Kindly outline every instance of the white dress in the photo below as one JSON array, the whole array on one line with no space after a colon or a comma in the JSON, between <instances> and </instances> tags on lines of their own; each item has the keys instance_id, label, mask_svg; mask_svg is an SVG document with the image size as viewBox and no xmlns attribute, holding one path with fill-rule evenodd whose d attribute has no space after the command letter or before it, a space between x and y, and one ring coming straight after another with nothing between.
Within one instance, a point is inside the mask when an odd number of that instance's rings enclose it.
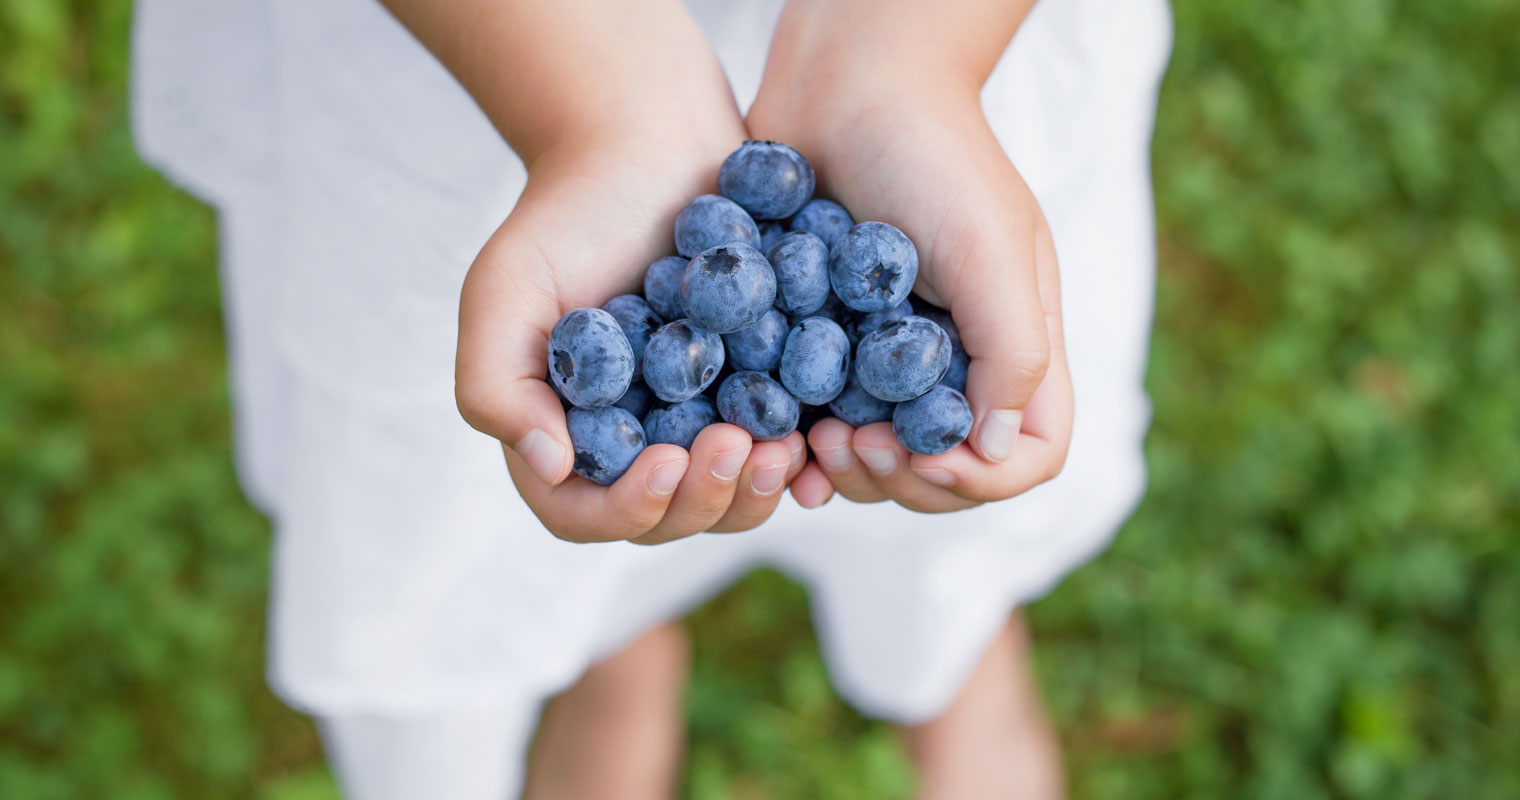
<instances>
[{"instance_id":1,"label":"white dress","mask_svg":"<svg viewBox=\"0 0 1520 800\"><path fill-rule=\"evenodd\" d=\"M134 126L143 157L219 210L239 471L245 490L276 527L268 679L283 699L310 712L418 714L486 706L529 708L574 680L586 665L659 621L681 614L757 565L774 565L808 587L830 674L842 696L869 715L903 721L927 719L948 703L1012 607L1037 597L1105 546L1143 491L1142 441L1150 415L1143 380L1153 294L1154 241L1148 153L1156 93L1171 39L1165 0L1044 0L1033 12L982 92L988 117L1048 215L1062 265L1065 321L1076 393L1076 427L1066 470L1058 479L1016 499L949 515L923 516L889 504L856 505L838 498L810 512L787 500L761 529L738 535L704 535L659 547L566 544L546 533L511 487L497 442L467 427L453 405L453 365L459 285L477 250L511 209L525 179L523 167L452 77L374 0L139 0L134 36ZM692 1L745 108L756 92L780 1Z\"/></svg>"}]
</instances>

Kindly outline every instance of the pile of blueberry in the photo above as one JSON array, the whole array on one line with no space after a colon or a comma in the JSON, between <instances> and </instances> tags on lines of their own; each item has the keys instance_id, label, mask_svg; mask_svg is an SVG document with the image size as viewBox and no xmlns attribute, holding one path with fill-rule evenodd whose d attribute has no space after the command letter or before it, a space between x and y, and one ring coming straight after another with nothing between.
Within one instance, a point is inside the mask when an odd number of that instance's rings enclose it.
<instances>
[{"instance_id":1,"label":"pile of blueberry","mask_svg":"<svg viewBox=\"0 0 1520 800\"><path fill-rule=\"evenodd\" d=\"M550 382L568 405L568 427L575 452L575 472L605 486L623 474L646 444L671 443L689 449L700 430L721 420L741 427L759 441L777 440L832 415L855 427L891 419L896 437L910 452L941 454L966 438L973 420L964 392L969 361L948 311L908 299L919 269L915 245L895 226L874 220L856 224L847 210L831 200L812 198L816 180L811 165L798 151L777 142L748 141L726 158L717 177L721 195L700 195L678 213L673 231L677 256L662 257L647 268L642 295L615 296L601 308L577 308L561 317L548 341Z\"/></svg>"}]
</instances>

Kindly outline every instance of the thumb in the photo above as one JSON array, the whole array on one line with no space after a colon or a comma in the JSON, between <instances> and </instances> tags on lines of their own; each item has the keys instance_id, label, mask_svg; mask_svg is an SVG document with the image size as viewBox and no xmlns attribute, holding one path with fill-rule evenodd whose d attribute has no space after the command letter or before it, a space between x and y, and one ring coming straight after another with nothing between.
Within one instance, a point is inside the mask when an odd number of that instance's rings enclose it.
<instances>
[{"instance_id":1,"label":"thumb","mask_svg":"<svg viewBox=\"0 0 1520 800\"><path fill-rule=\"evenodd\" d=\"M561 402L546 380L548 334L559 313L554 291L531 276L547 275L547 267L535 252L517 259L499 231L472 265L462 288L456 361L456 401L461 415L469 425L494 437L516 452L544 484L555 485L567 478L573 464L572 449Z\"/></svg>"},{"instance_id":2,"label":"thumb","mask_svg":"<svg viewBox=\"0 0 1520 800\"><path fill-rule=\"evenodd\" d=\"M1037 275L1035 233L1032 229L1027 236L1017 236L1008 249L999 249L998 263L971 264L958 272L966 284L957 286L949 306L961 334L962 344L970 358L966 395L976 420L969 441L983 459L1000 464L1010 458L1022 423L1023 412L1045 376L1051 359L1046 313L1060 314L1058 302L1048 310L1042 302L1040 281Z\"/></svg>"}]
</instances>

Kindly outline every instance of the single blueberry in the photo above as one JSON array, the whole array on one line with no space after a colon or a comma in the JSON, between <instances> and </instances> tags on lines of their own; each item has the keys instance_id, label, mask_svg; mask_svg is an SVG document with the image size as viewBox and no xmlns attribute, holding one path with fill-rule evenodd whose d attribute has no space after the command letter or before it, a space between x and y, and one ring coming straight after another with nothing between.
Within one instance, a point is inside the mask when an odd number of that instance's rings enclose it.
<instances>
[{"instance_id":1,"label":"single blueberry","mask_svg":"<svg viewBox=\"0 0 1520 800\"><path fill-rule=\"evenodd\" d=\"M823 307L830 294L830 283L828 267L829 252L822 240L810 233L794 233L783 235L767 252L767 258L775 273L777 285L776 307L789 315L811 315Z\"/></svg>"},{"instance_id":2,"label":"single blueberry","mask_svg":"<svg viewBox=\"0 0 1520 800\"><path fill-rule=\"evenodd\" d=\"M773 220L767 220L757 223L761 241L760 251L768 253L777 241L789 231L783 221Z\"/></svg>"},{"instance_id":3,"label":"single blueberry","mask_svg":"<svg viewBox=\"0 0 1520 800\"><path fill-rule=\"evenodd\" d=\"M709 425L716 424L720 419L713 401L703 394L689 399L650 411L645 418L644 425L649 444L674 444L689 450L700 431Z\"/></svg>"},{"instance_id":4,"label":"single blueberry","mask_svg":"<svg viewBox=\"0 0 1520 800\"><path fill-rule=\"evenodd\" d=\"M727 346L728 360L736 369L768 372L778 367L790 328L786 316L772 307L758 321L735 332L723 335Z\"/></svg>"},{"instance_id":5,"label":"single blueberry","mask_svg":"<svg viewBox=\"0 0 1520 800\"><path fill-rule=\"evenodd\" d=\"M830 256L830 279L833 290L846 305L857 311L867 312L887 310L897 305L909 296L918 273L918 256L913 244L899 229L887 223L872 221L854 225L834 243Z\"/></svg>"},{"instance_id":6,"label":"single blueberry","mask_svg":"<svg viewBox=\"0 0 1520 800\"><path fill-rule=\"evenodd\" d=\"M830 248L855 223L848 211L835 201L819 198L808 202L793 217L790 227L792 231L808 232L817 236Z\"/></svg>"},{"instance_id":7,"label":"single blueberry","mask_svg":"<svg viewBox=\"0 0 1520 800\"><path fill-rule=\"evenodd\" d=\"M757 441L775 441L784 438L797 427L800 410L797 400L779 383L765 374L751 371L739 371L724 380L717 395L717 407L723 420L744 429Z\"/></svg>"},{"instance_id":8,"label":"single blueberry","mask_svg":"<svg viewBox=\"0 0 1520 800\"><path fill-rule=\"evenodd\" d=\"M843 391L829 403L829 409L835 416L853 427L858 428L871 423L885 421L891 419L895 404L875 397L860 387L858 378L853 371Z\"/></svg>"},{"instance_id":9,"label":"single blueberry","mask_svg":"<svg viewBox=\"0 0 1520 800\"><path fill-rule=\"evenodd\" d=\"M719 170L717 181L720 192L740 205L756 219L768 220L785 218L796 212L811 198L815 185L814 171L808 161L794 149L784 144L768 141L746 141L725 159Z\"/></svg>"},{"instance_id":10,"label":"single blueberry","mask_svg":"<svg viewBox=\"0 0 1520 800\"><path fill-rule=\"evenodd\" d=\"M660 326L650 337L644 356L644 380L657 397L667 402L679 402L698 395L716 379L724 361L724 350L722 338L716 334L692 324L689 320L682 319Z\"/></svg>"},{"instance_id":11,"label":"single blueberry","mask_svg":"<svg viewBox=\"0 0 1520 800\"><path fill-rule=\"evenodd\" d=\"M654 396L650 389L641 381L635 380L624 395L613 405L628 411L641 420L648 412L654 401Z\"/></svg>"},{"instance_id":12,"label":"single blueberry","mask_svg":"<svg viewBox=\"0 0 1520 800\"><path fill-rule=\"evenodd\" d=\"M643 284L645 299L664 322L686 317L680 303L680 284L688 263L690 259L667 255L652 263L646 272Z\"/></svg>"},{"instance_id":13,"label":"single blueberry","mask_svg":"<svg viewBox=\"0 0 1520 800\"><path fill-rule=\"evenodd\" d=\"M739 205L728 199L717 195L704 194L691 201L676 215L674 236L677 252L684 257L690 258L713 247L738 242L756 249L760 247L759 231L754 221Z\"/></svg>"},{"instance_id":14,"label":"single blueberry","mask_svg":"<svg viewBox=\"0 0 1520 800\"><path fill-rule=\"evenodd\" d=\"M598 408L572 408L567 414L567 425L574 451L574 471L583 477L604 486L612 484L628 469L645 446L645 435L639 420L626 410L614 406Z\"/></svg>"},{"instance_id":15,"label":"single blueberry","mask_svg":"<svg viewBox=\"0 0 1520 800\"><path fill-rule=\"evenodd\" d=\"M617 296L606 302L602 308L614 317L628 340L634 356L634 379L639 380L642 376L642 356L649 337L653 330L662 324L662 320L645 300L637 295L627 294Z\"/></svg>"},{"instance_id":16,"label":"single blueberry","mask_svg":"<svg viewBox=\"0 0 1520 800\"><path fill-rule=\"evenodd\" d=\"M594 308L579 308L566 313L554 326L548 339L548 356L551 378L562 396L577 407L595 407L612 405L625 393L633 377L633 353L629 342L615 318L605 310Z\"/></svg>"},{"instance_id":17,"label":"single blueberry","mask_svg":"<svg viewBox=\"0 0 1520 800\"><path fill-rule=\"evenodd\" d=\"M826 318L814 316L806 319L793 328L787 337L779 369L780 381L787 390L801 402L816 405L826 404L842 391L849 375L850 357L850 344L844 330L836 323Z\"/></svg>"},{"instance_id":18,"label":"single blueberry","mask_svg":"<svg viewBox=\"0 0 1520 800\"><path fill-rule=\"evenodd\" d=\"M899 403L893 413L893 430L897 439L907 449L918 454L935 455L949 450L965 440L972 426L972 414L967 400L961 392L944 385L936 385L923 395L915 399Z\"/></svg>"},{"instance_id":19,"label":"single blueberry","mask_svg":"<svg viewBox=\"0 0 1520 800\"><path fill-rule=\"evenodd\" d=\"M914 309L910 300L906 300L889 309L856 315L846 332L851 334L851 340L856 343L862 338L888 322L898 321L914 314Z\"/></svg>"},{"instance_id":20,"label":"single blueberry","mask_svg":"<svg viewBox=\"0 0 1520 800\"><path fill-rule=\"evenodd\" d=\"M755 323L773 306L776 294L776 275L760 251L744 244L725 244L704 251L692 259L687 268L681 284L681 300L690 320L697 325L719 334L731 333Z\"/></svg>"},{"instance_id":21,"label":"single blueberry","mask_svg":"<svg viewBox=\"0 0 1520 800\"><path fill-rule=\"evenodd\" d=\"M920 396L941 379L948 367L952 349L947 334L937 325L924 317L910 316L905 319L886 323L863 338L857 347L856 370L862 388L878 398L892 402L901 402Z\"/></svg>"},{"instance_id":22,"label":"single blueberry","mask_svg":"<svg viewBox=\"0 0 1520 800\"><path fill-rule=\"evenodd\" d=\"M969 355L964 349L958 329L949 311L926 303L920 299L920 304L923 308L919 315L932 320L942 328L950 339L952 346L952 354L949 366L940 383L964 393L966 389L970 359Z\"/></svg>"}]
</instances>

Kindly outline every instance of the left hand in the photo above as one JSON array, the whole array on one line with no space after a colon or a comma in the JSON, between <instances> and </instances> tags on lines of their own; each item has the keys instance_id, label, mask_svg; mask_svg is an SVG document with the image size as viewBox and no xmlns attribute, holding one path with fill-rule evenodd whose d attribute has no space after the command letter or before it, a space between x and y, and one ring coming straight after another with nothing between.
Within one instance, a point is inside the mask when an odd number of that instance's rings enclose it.
<instances>
[{"instance_id":1,"label":"left hand","mask_svg":"<svg viewBox=\"0 0 1520 800\"><path fill-rule=\"evenodd\" d=\"M1064 464L1072 430L1073 394L1062 329L1058 265L1051 235L1039 205L997 141L979 106L980 81L923 63L864 68L840 47L812 57L791 47L792 56L807 62L793 70L772 65L746 123L751 137L787 142L811 160L819 177L819 193L844 203L858 221L881 220L897 226L915 242L921 258L915 293L952 312L971 360L967 393L975 419L968 441L935 457L910 453L896 441L889 421L853 429L835 418L817 423L808 436L816 457L792 483L793 496L807 508L823 504L835 491L856 502L892 500L917 511L946 512L1015 496L1057 475ZM785 80L787 73L807 75L805 80Z\"/></svg>"}]
</instances>

